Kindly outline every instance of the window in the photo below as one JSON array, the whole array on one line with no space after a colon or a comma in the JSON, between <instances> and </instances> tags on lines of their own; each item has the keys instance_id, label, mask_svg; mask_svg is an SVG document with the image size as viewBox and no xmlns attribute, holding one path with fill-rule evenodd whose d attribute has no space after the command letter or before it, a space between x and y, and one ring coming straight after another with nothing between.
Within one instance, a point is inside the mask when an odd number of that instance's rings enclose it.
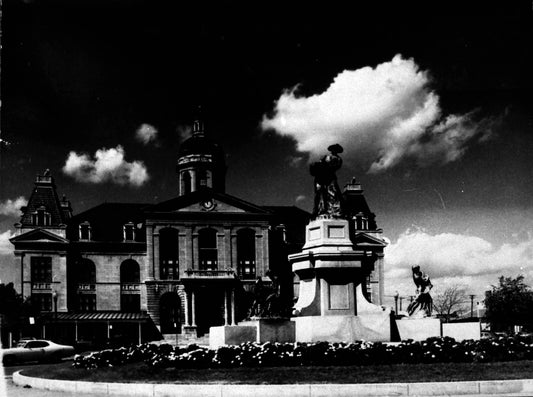
<instances>
[{"instance_id":1,"label":"window","mask_svg":"<svg viewBox=\"0 0 533 397\"><path fill-rule=\"evenodd\" d=\"M217 270L218 265L217 262L217 234L216 230L208 228L200 230L199 235L199 260L200 270Z\"/></svg>"},{"instance_id":2,"label":"window","mask_svg":"<svg viewBox=\"0 0 533 397\"><path fill-rule=\"evenodd\" d=\"M197 175L198 181L198 186L201 187L212 187L211 176L211 172L207 170L199 170Z\"/></svg>"},{"instance_id":3,"label":"window","mask_svg":"<svg viewBox=\"0 0 533 397\"><path fill-rule=\"evenodd\" d=\"M237 232L237 251L238 275L243 279L255 279L256 274L255 241L255 231L251 229L244 229Z\"/></svg>"},{"instance_id":4,"label":"window","mask_svg":"<svg viewBox=\"0 0 533 397\"><path fill-rule=\"evenodd\" d=\"M52 257L31 257L31 283L52 283Z\"/></svg>"},{"instance_id":5,"label":"window","mask_svg":"<svg viewBox=\"0 0 533 397\"><path fill-rule=\"evenodd\" d=\"M179 279L179 234L176 229L166 228L160 231L159 239L160 247L160 279Z\"/></svg>"},{"instance_id":6,"label":"window","mask_svg":"<svg viewBox=\"0 0 533 397\"><path fill-rule=\"evenodd\" d=\"M78 310L82 312L91 312L96 311L96 295L94 294L78 294Z\"/></svg>"},{"instance_id":7,"label":"window","mask_svg":"<svg viewBox=\"0 0 533 397\"><path fill-rule=\"evenodd\" d=\"M182 184L181 189L182 195L188 194L191 193L191 176L189 172L187 171L186 171L181 174L182 175L182 179L181 184Z\"/></svg>"},{"instance_id":8,"label":"window","mask_svg":"<svg viewBox=\"0 0 533 397\"><path fill-rule=\"evenodd\" d=\"M91 228L89 223L88 222L84 222L79 225L79 239L82 240L91 240Z\"/></svg>"},{"instance_id":9,"label":"window","mask_svg":"<svg viewBox=\"0 0 533 397\"><path fill-rule=\"evenodd\" d=\"M46 207L42 206L38 208L36 212L32 214L32 223L37 226L49 226L51 223L51 217L50 213L46 212Z\"/></svg>"},{"instance_id":10,"label":"window","mask_svg":"<svg viewBox=\"0 0 533 397\"><path fill-rule=\"evenodd\" d=\"M43 312L48 312L52 311L52 294L47 294L40 293L38 294L32 294L32 302L35 308L40 311Z\"/></svg>"},{"instance_id":11,"label":"window","mask_svg":"<svg viewBox=\"0 0 533 397\"><path fill-rule=\"evenodd\" d=\"M140 310L140 295L138 294L121 294L121 311L128 312L139 312Z\"/></svg>"},{"instance_id":12,"label":"window","mask_svg":"<svg viewBox=\"0 0 533 397\"><path fill-rule=\"evenodd\" d=\"M139 264L134 260L130 259L122 262L120 269L120 280L121 284L126 283L140 283L140 275Z\"/></svg>"},{"instance_id":13,"label":"window","mask_svg":"<svg viewBox=\"0 0 533 397\"><path fill-rule=\"evenodd\" d=\"M125 224L123 228L124 240L125 241L135 241L135 233L134 224L130 222L130 223Z\"/></svg>"},{"instance_id":14,"label":"window","mask_svg":"<svg viewBox=\"0 0 533 397\"><path fill-rule=\"evenodd\" d=\"M41 348L48 347L49 345L49 343L45 341L31 341L26 343L25 348Z\"/></svg>"}]
</instances>

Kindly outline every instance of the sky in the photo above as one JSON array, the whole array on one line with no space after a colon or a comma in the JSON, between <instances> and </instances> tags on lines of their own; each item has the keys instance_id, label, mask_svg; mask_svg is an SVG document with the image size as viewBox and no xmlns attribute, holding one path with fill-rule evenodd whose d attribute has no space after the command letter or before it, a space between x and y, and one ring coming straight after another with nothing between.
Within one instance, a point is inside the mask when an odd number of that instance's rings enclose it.
<instances>
[{"instance_id":1,"label":"sky","mask_svg":"<svg viewBox=\"0 0 533 397\"><path fill-rule=\"evenodd\" d=\"M223 146L228 167L226 192L259 205L296 205L308 211L312 210L313 185L308 165L326 153L328 146L337 142L344 147L343 166L337 175L341 186L354 177L362 183L370 207L387 241L385 294L413 295L410 267L416 263L432 278L435 295L448 286L459 285L478 300L502 276L524 275L528 284L533 286L533 77L533 23L531 2L481 7L475 2L469 7L449 2L388 8L383 6L355 8L337 4L320 8L256 4L248 9L231 2L217 2L216 6L200 4L194 9L169 3L141 1L3 1L2 25L0 203L0 263L7 268L12 264L12 248L7 240L14 232L20 208L31 192L35 175L50 168L61 194L67 194L76 214L105 201L156 203L177 196L176 159L180 143L189 135L197 106L202 105L207 134Z\"/></svg>"}]
</instances>

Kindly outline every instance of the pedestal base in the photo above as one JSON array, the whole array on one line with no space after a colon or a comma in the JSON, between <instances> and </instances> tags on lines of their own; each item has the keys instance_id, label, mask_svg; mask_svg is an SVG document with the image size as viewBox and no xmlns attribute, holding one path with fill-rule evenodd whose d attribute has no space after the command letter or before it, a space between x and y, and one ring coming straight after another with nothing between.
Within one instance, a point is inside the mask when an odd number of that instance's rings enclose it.
<instances>
[{"instance_id":1,"label":"pedestal base","mask_svg":"<svg viewBox=\"0 0 533 397\"><path fill-rule=\"evenodd\" d=\"M209 346L211 349L215 349L221 346L228 345L237 345L245 342L254 341L256 338L257 328L253 326L245 326L238 325L234 326L222 326L210 327L209 338Z\"/></svg>"},{"instance_id":2,"label":"pedestal base","mask_svg":"<svg viewBox=\"0 0 533 397\"><path fill-rule=\"evenodd\" d=\"M295 341L295 323L289 319L283 318L275 318L271 319L267 318L262 318L254 320L239 323L242 326L252 326L256 327L256 342L262 343L270 341L270 342L291 343Z\"/></svg>"},{"instance_id":3,"label":"pedestal base","mask_svg":"<svg viewBox=\"0 0 533 397\"><path fill-rule=\"evenodd\" d=\"M441 337L441 320L434 318L429 318L413 319L405 318L397 321L396 322L399 332L400 340L404 340L411 339L417 341L422 341L432 337Z\"/></svg>"},{"instance_id":4,"label":"pedestal base","mask_svg":"<svg viewBox=\"0 0 533 397\"><path fill-rule=\"evenodd\" d=\"M316 342L320 341L337 342L353 342L359 340L363 340L377 342L387 342L391 340L391 334L390 311L384 311L381 313L369 313L356 316L351 315L329 316L309 316L292 318L296 325L296 342Z\"/></svg>"}]
</instances>

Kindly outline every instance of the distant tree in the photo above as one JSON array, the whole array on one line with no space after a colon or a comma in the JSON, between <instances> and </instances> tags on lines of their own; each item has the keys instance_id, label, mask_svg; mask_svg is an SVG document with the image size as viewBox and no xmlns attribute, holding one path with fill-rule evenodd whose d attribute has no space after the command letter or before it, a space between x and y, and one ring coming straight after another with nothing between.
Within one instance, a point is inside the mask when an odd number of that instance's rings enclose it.
<instances>
[{"instance_id":1,"label":"distant tree","mask_svg":"<svg viewBox=\"0 0 533 397\"><path fill-rule=\"evenodd\" d=\"M515 278L500 276L498 286L492 286L492 290L487 292L486 297L484 301L486 309L486 317L493 330L511 330L513 326L518 325L525 326L531 328L533 325L533 293L528 285L524 284L524 277L520 275Z\"/></svg>"},{"instance_id":2,"label":"distant tree","mask_svg":"<svg viewBox=\"0 0 533 397\"><path fill-rule=\"evenodd\" d=\"M451 318L459 316L466 311L467 296L464 288L458 285L454 285L445 289L444 291L434 296L433 301L433 308L435 313L445 320L445 322L449 322Z\"/></svg>"}]
</instances>

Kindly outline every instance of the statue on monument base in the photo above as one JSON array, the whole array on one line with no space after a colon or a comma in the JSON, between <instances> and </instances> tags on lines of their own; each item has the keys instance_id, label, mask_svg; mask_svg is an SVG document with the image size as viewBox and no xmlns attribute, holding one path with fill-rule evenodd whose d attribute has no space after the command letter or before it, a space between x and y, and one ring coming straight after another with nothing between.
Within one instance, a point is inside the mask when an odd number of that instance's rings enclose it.
<instances>
[{"instance_id":1,"label":"statue on monument base","mask_svg":"<svg viewBox=\"0 0 533 397\"><path fill-rule=\"evenodd\" d=\"M412 270L413 280L416 286L416 297L414 301L409 304L407 310L409 317L418 318L430 317L432 313L433 303L432 298L429 293L433 286L427 274L421 272L420 266L412 266Z\"/></svg>"},{"instance_id":2,"label":"statue on monument base","mask_svg":"<svg viewBox=\"0 0 533 397\"><path fill-rule=\"evenodd\" d=\"M340 169L343 160L337 155L343 152L343 148L339 144L335 144L328 147L330 154L325 155L320 161L310 165L310 174L315 177L315 196L313 214L313 220L320 217L329 218L343 218L342 194L337 182L336 171Z\"/></svg>"},{"instance_id":3,"label":"statue on monument base","mask_svg":"<svg viewBox=\"0 0 533 397\"><path fill-rule=\"evenodd\" d=\"M282 318L289 317L291 307L285 302L280 294L280 291L278 277L269 270L266 274L272 281L272 285L266 285L260 277L258 277L254 285L253 292L253 302L248 314L248 319L259 318Z\"/></svg>"}]
</instances>

